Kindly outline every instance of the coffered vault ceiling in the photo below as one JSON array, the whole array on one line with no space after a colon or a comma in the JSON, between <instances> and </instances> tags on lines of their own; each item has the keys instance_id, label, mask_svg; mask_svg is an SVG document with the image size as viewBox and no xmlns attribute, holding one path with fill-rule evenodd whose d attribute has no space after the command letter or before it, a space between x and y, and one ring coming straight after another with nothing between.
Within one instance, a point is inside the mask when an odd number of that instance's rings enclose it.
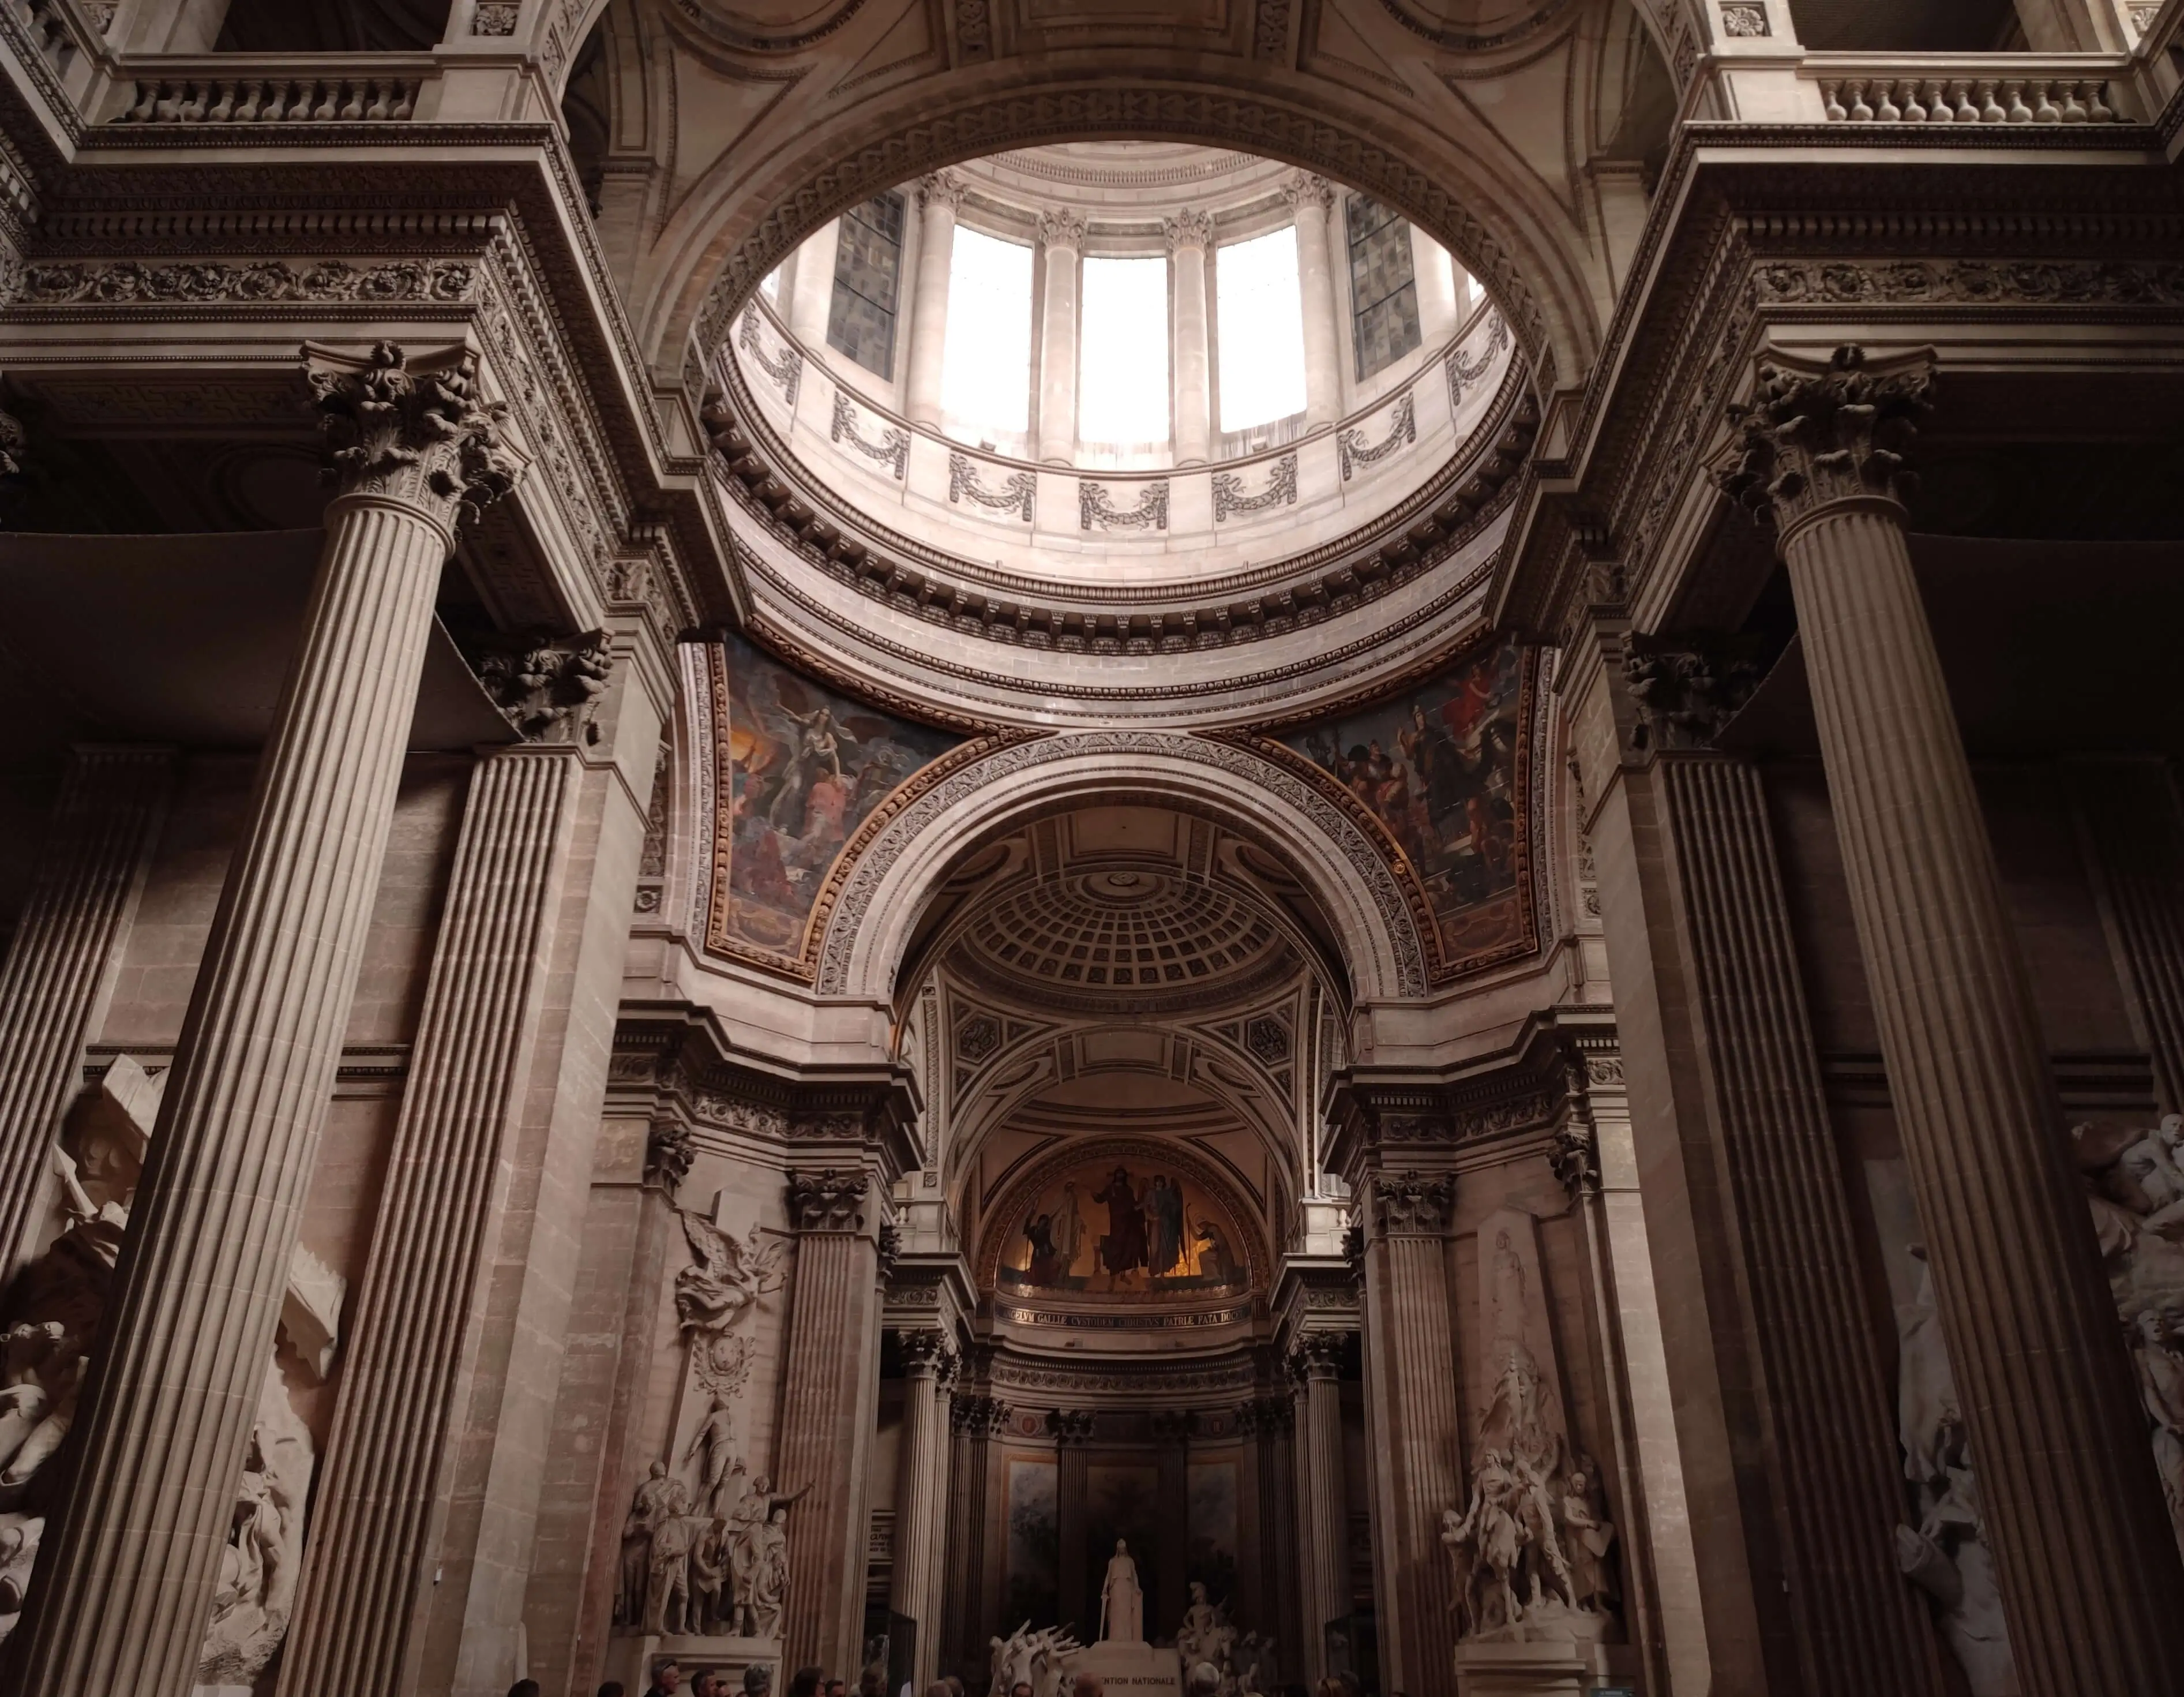
<instances>
[{"instance_id":1,"label":"coffered vault ceiling","mask_svg":"<svg viewBox=\"0 0 2184 1697\"><path fill-rule=\"evenodd\" d=\"M1207 822L1160 808L1089 808L1047 820L973 853L935 901L913 957L905 1029L944 1147L933 1152L967 1220L978 1217L994 1174L1064 1139L1123 1132L1143 1138L1214 1139L1223 1163L1250 1168L1253 1211L1281 1209L1266 1187L1294 1197L1310 1158L1301 1145L1335 1002L1319 918L1272 862Z\"/></svg>"}]
</instances>

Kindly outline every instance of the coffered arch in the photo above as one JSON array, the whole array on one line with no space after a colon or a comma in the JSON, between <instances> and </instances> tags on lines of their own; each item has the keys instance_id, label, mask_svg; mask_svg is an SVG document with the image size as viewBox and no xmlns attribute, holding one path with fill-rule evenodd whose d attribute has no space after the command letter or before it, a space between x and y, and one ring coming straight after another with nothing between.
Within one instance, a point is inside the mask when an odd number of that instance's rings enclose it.
<instances>
[{"instance_id":1,"label":"coffered arch","mask_svg":"<svg viewBox=\"0 0 2184 1697\"><path fill-rule=\"evenodd\" d=\"M1206 817L1273 857L1321 914L1346 968L1348 999L1359 1005L1419 997L1428 990L1425 946L1386 859L1357 822L1295 774L1245 745L1206 738L1117 729L1014 740L960 767L893 818L859 859L829 919L820 950L816 987L821 996L891 1004L896 998L900 973L929 901L970 852L1046 814L1120 800Z\"/></svg>"}]
</instances>

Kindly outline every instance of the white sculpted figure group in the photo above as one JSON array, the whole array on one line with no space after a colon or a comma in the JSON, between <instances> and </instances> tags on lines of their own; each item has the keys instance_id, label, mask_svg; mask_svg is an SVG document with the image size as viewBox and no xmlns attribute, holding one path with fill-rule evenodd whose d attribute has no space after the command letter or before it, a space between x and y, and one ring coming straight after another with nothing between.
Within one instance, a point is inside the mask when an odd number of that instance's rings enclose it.
<instances>
[{"instance_id":1,"label":"white sculpted figure group","mask_svg":"<svg viewBox=\"0 0 2184 1697\"><path fill-rule=\"evenodd\" d=\"M737 1453L734 1411L749 1375L752 1349L745 1328L763 1297L782 1288L781 1242L767 1240L756 1224L740 1239L704 1214L682 1209L678 1214L693 1259L675 1276L674 1299L678 1326L690 1349L688 1384L705 1410L669 1460L655 1461L635 1492L625 1522L614 1622L622 1630L657 1635L774 1637L779 1633L788 1584L788 1509L804 1493L777 1494L767 1476L752 1477Z\"/></svg>"},{"instance_id":2,"label":"white sculpted figure group","mask_svg":"<svg viewBox=\"0 0 2184 1697\"><path fill-rule=\"evenodd\" d=\"M1067 1629L1054 1627L1033 1630L1028 1619L1009 1638L990 1638L991 1697L1008 1697L1019 1683L1029 1686L1035 1697L1061 1697L1070 1683L1070 1661L1084 1649Z\"/></svg>"},{"instance_id":3,"label":"white sculpted figure group","mask_svg":"<svg viewBox=\"0 0 2184 1697\"><path fill-rule=\"evenodd\" d=\"M1618 1595L1612 1549L1617 1530L1607 1515L1602 1479L1590 1457L1570 1449L1544 1400L1552 1394L1522 1335L1528 1309L1522 1262L1506 1231L1498 1236L1490 1263L1495 1359L1500 1365L1495 1391L1479 1433L1469 1502L1463 1513L1444 1510L1442 1538L1454 1564L1454 1608L1459 1638L1511 1641L1552 1637L1597 1642L1613 1625Z\"/></svg>"},{"instance_id":4,"label":"white sculpted figure group","mask_svg":"<svg viewBox=\"0 0 2184 1697\"><path fill-rule=\"evenodd\" d=\"M769 1637L777 1636L788 1583L788 1510L803 1493L777 1494L765 1475L751 1479L738 1460L702 1494L657 1460L635 1493L624 1527L621 1577L614 1617L619 1626L654 1634Z\"/></svg>"},{"instance_id":5,"label":"white sculpted figure group","mask_svg":"<svg viewBox=\"0 0 2184 1697\"><path fill-rule=\"evenodd\" d=\"M1253 1632L1240 1634L1228 1616L1226 1601L1213 1603L1204 1583L1194 1581L1189 1585L1190 1603L1175 1638L1186 1681L1199 1667L1211 1667L1219 1677L1219 1697L1254 1697L1276 1678L1274 1638Z\"/></svg>"},{"instance_id":6,"label":"white sculpted figure group","mask_svg":"<svg viewBox=\"0 0 2184 1697\"><path fill-rule=\"evenodd\" d=\"M0 1639L16 1625L39 1549L52 1482L45 1466L65 1439L124 1242L164 1080L152 1079L132 1057L119 1056L98 1083L71 1102L52 1157L59 1189L58 1234L11 1284L0 1335ZM280 1367L269 1361L227 1536L196 1678L199 1688L250 1688L284 1639L297 1582L315 1455L309 1430L296 1413ZM281 1322L307 1376L323 1376L334 1351L342 1281L298 1248Z\"/></svg>"}]
</instances>

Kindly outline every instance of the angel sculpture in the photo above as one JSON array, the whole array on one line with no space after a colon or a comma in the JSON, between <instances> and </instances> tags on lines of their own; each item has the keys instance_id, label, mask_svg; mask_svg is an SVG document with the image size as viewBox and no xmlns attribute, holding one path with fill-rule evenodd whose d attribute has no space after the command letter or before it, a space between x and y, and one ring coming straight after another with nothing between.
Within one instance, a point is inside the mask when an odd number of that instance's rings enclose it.
<instances>
[{"instance_id":1,"label":"angel sculpture","mask_svg":"<svg viewBox=\"0 0 2184 1697\"><path fill-rule=\"evenodd\" d=\"M781 1287L780 1242L764 1242L755 1223L745 1239L738 1240L702 1215L688 1210L678 1210L695 1264L679 1271L676 1277L675 1303L682 1331L718 1335L736 1325L760 1297Z\"/></svg>"}]
</instances>

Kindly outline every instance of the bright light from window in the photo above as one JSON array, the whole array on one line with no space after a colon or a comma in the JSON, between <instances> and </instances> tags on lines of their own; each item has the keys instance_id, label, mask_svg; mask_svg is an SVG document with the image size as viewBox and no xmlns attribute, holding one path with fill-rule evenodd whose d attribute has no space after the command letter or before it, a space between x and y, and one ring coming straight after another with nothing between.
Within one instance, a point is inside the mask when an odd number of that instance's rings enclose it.
<instances>
[{"instance_id":1,"label":"bright light from window","mask_svg":"<svg viewBox=\"0 0 2184 1697\"><path fill-rule=\"evenodd\" d=\"M973 431L1022 433L1028 428L1031 334L1033 252L1029 247L999 239L958 225L953 240L942 379L942 409L946 419Z\"/></svg>"},{"instance_id":2,"label":"bright light from window","mask_svg":"<svg viewBox=\"0 0 2184 1697\"><path fill-rule=\"evenodd\" d=\"M766 274L761 282L760 293L769 303L777 304L779 297L780 280L780 268L777 267Z\"/></svg>"},{"instance_id":3,"label":"bright light from window","mask_svg":"<svg viewBox=\"0 0 2184 1697\"><path fill-rule=\"evenodd\" d=\"M1083 261L1078 389L1078 435L1088 443L1126 444L1165 443L1170 433L1167 262L1164 258L1087 258Z\"/></svg>"},{"instance_id":4,"label":"bright light from window","mask_svg":"<svg viewBox=\"0 0 2184 1697\"><path fill-rule=\"evenodd\" d=\"M1304 409L1306 403L1301 309L1295 227L1288 226L1266 235L1220 248L1216 257L1220 429L1228 433L1284 418Z\"/></svg>"}]
</instances>

